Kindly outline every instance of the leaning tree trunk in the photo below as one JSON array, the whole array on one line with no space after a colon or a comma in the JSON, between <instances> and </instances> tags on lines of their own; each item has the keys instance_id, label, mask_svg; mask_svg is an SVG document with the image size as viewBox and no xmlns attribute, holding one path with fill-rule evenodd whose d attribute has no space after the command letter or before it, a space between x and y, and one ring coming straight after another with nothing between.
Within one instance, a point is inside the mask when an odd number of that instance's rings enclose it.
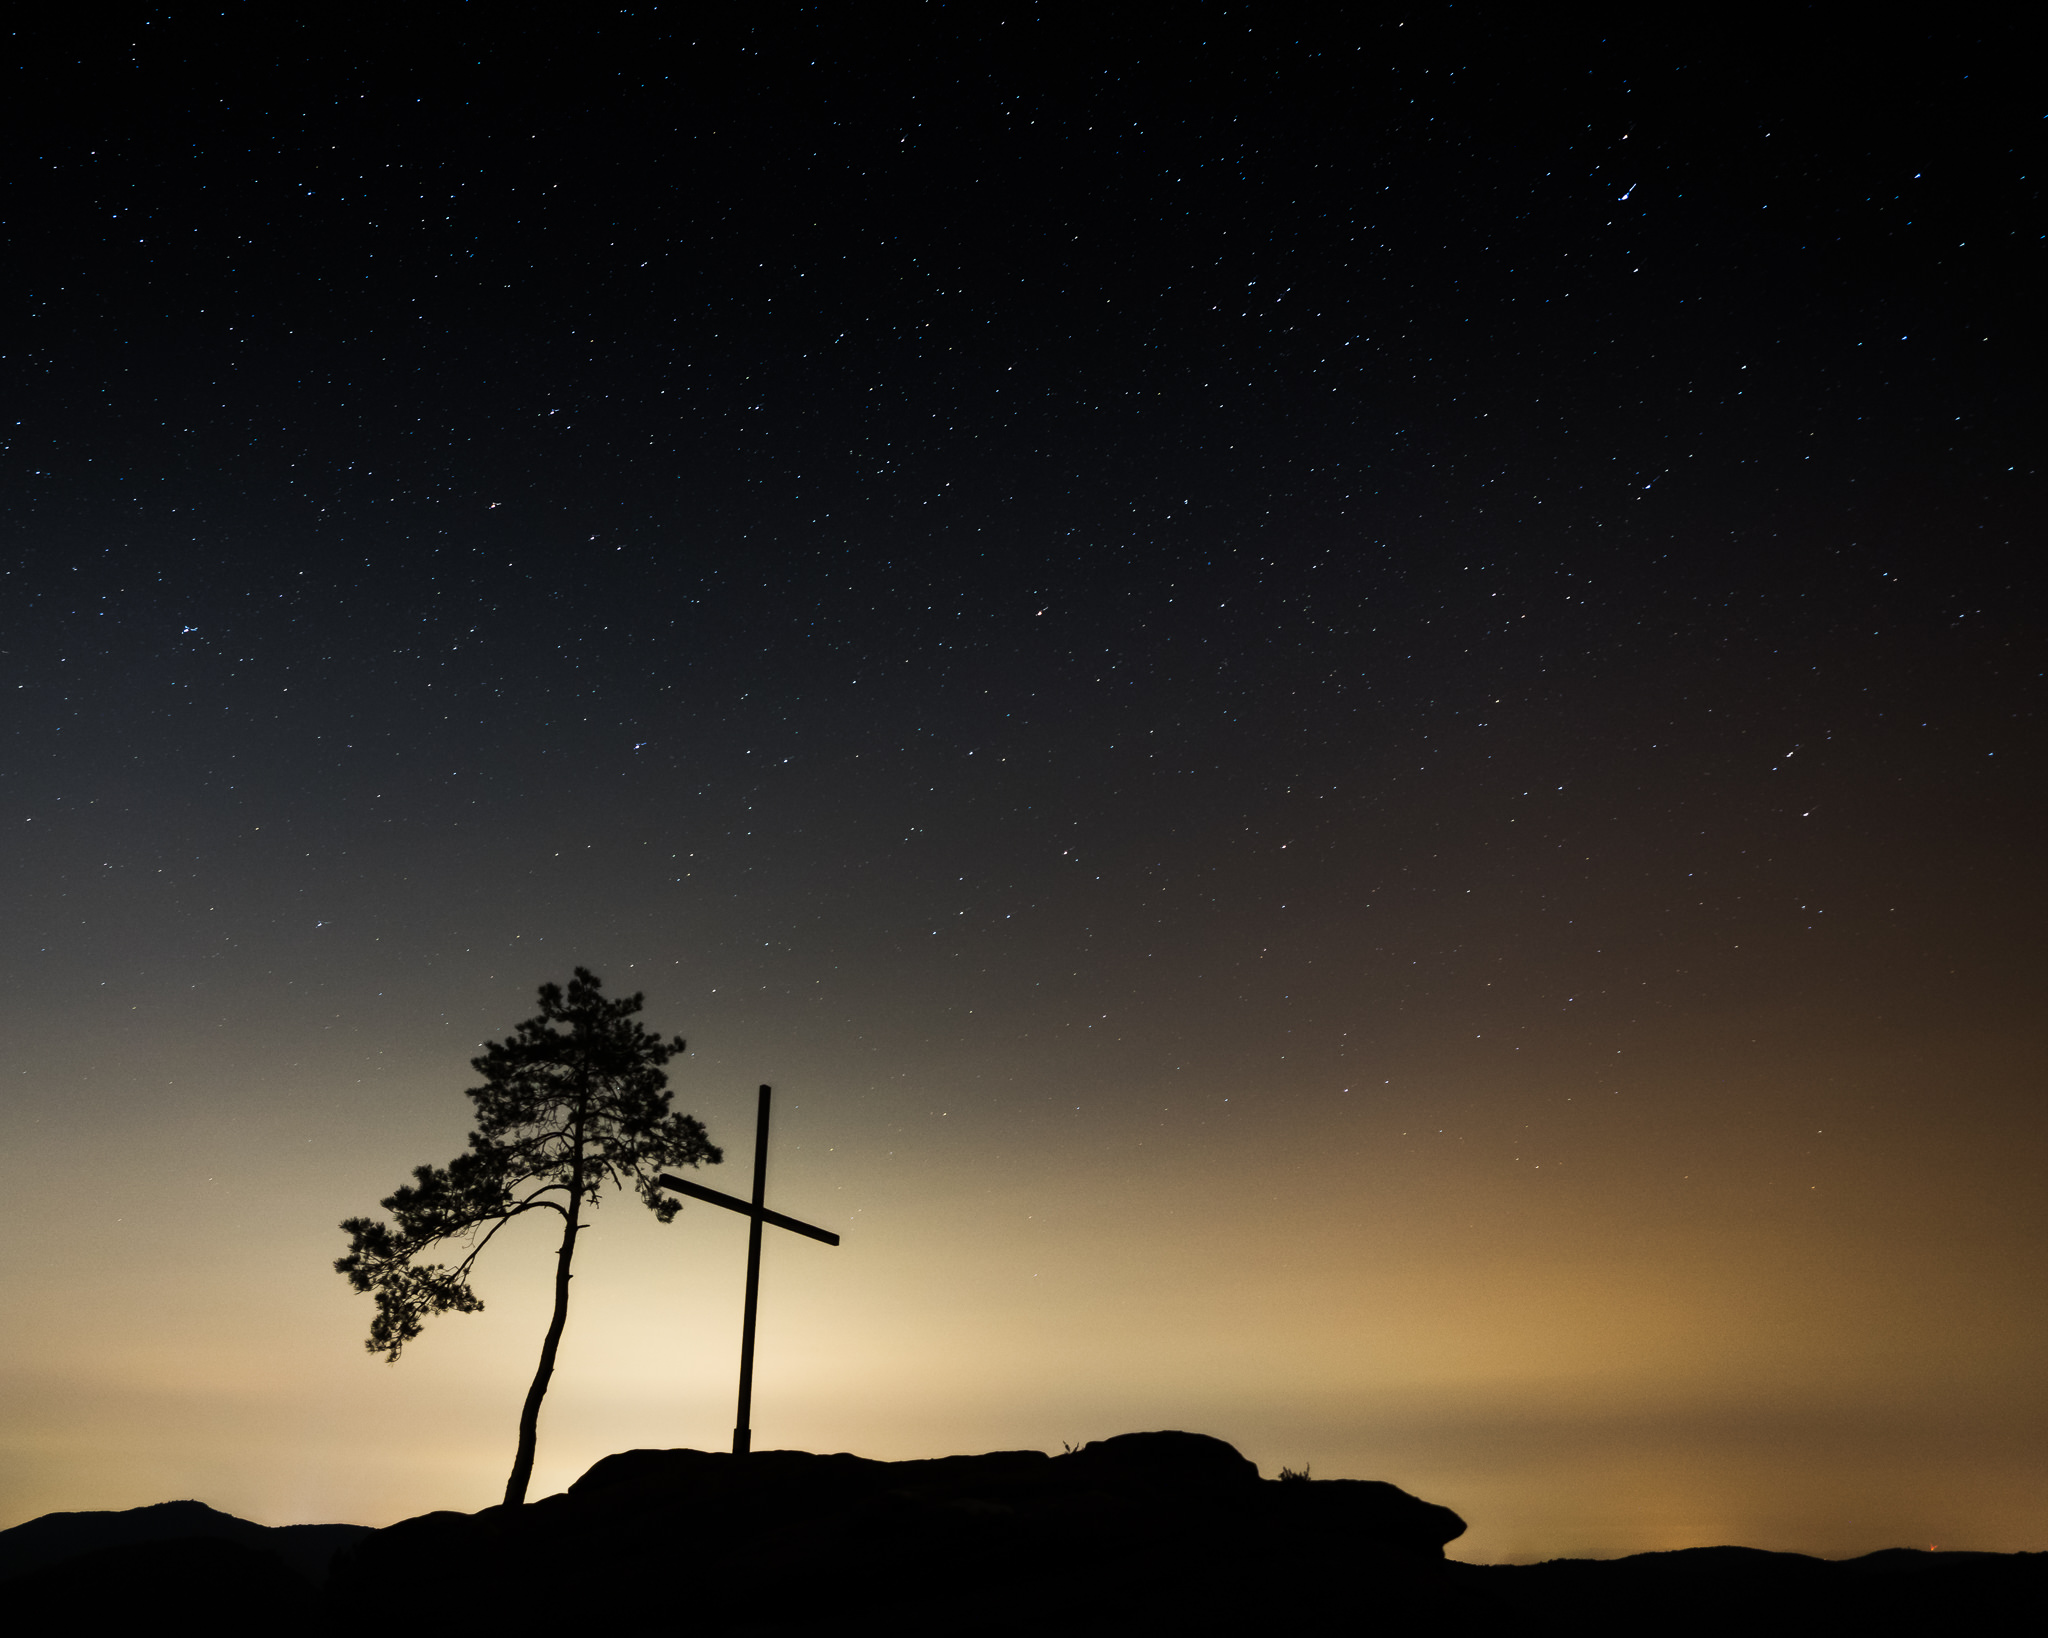
<instances>
[{"instance_id":1,"label":"leaning tree trunk","mask_svg":"<svg viewBox=\"0 0 2048 1638\"><path fill-rule=\"evenodd\" d=\"M573 1178L563 1238L558 1254L553 1313L543 1344L537 1370L525 1400L520 1419L517 1452L504 1495L505 1506L523 1506L535 1459L539 1411L552 1375L567 1316L571 1265L577 1236L581 1202L580 1167Z\"/></svg>"}]
</instances>

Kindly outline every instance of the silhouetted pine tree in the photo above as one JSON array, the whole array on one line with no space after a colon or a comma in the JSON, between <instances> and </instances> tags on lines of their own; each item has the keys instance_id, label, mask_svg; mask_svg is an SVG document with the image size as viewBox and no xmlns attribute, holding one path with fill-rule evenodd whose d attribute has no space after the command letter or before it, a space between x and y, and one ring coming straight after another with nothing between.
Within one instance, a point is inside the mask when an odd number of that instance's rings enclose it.
<instances>
[{"instance_id":1,"label":"silhouetted pine tree","mask_svg":"<svg viewBox=\"0 0 2048 1638\"><path fill-rule=\"evenodd\" d=\"M557 1260L553 1313L520 1420L516 1459L504 1493L507 1505L523 1504L535 1456L538 1417L566 1321L572 1261L584 1206L596 1207L603 1185L632 1186L663 1224L673 1220L680 1203L659 1193L654 1179L663 1169L723 1160L698 1119L671 1111L664 1064L686 1046L680 1037L665 1042L633 1020L645 997L606 1000L598 976L579 966L566 990L549 983L539 989L541 1012L471 1062L485 1083L466 1092L476 1103L479 1129L469 1135L469 1149L444 1168L418 1167L414 1181L381 1202L394 1224L358 1217L343 1222L351 1248L334 1266L377 1304L366 1348L394 1362L432 1314L483 1308L468 1283L476 1257L505 1223L532 1210L554 1210L565 1222ZM418 1259L449 1241L469 1243L452 1267Z\"/></svg>"}]
</instances>

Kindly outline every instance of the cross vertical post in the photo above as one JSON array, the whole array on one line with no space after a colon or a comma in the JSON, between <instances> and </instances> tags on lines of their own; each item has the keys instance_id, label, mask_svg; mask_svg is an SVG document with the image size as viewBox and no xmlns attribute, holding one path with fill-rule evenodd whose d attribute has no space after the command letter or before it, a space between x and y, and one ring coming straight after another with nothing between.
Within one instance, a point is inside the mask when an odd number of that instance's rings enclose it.
<instances>
[{"instance_id":1,"label":"cross vertical post","mask_svg":"<svg viewBox=\"0 0 2048 1638\"><path fill-rule=\"evenodd\" d=\"M770 1116L771 1086L763 1084L759 1089L755 1153L737 1413L733 1437L733 1455L749 1455L751 1439L750 1417L762 1232L762 1216L765 1206L765 1179Z\"/></svg>"},{"instance_id":2,"label":"cross vertical post","mask_svg":"<svg viewBox=\"0 0 2048 1638\"><path fill-rule=\"evenodd\" d=\"M733 1455L748 1456L751 1443L751 1405L762 1233L763 1224L771 1224L832 1246L841 1244L839 1234L765 1208L766 1157L769 1133L771 1087L764 1084L759 1087L759 1096L752 1200L746 1201L664 1172L656 1180L657 1186L737 1213L750 1219L749 1244L737 1415L733 1439Z\"/></svg>"}]
</instances>

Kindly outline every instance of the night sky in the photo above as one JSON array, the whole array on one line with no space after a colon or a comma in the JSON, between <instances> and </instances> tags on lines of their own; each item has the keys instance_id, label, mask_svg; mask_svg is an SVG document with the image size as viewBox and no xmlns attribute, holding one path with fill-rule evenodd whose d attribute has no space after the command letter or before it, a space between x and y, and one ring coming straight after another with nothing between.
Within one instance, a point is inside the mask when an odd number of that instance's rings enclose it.
<instances>
[{"instance_id":1,"label":"night sky","mask_svg":"<svg viewBox=\"0 0 2048 1638\"><path fill-rule=\"evenodd\" d=\"M582 963L691 1045L671 1081L729 1157L702 1182L746 1193L756 1084L778 1088L769 1204L844 1234L842 1248L769 1237L754 1444L912 1458L1186 1426L1319 1477L1382 1477L1462 1513L1477 1561L1732 1542L1803 1551L2048 1547L2048 1117L2041 976L2042 95L2017 36L1956 31L1852 40L1818 17L1610 30L1456 6L1367 13L1192 5L1161 11L828 7L705 23L686 9L433 8L307 24L295 8L160 9L11 37L0 559L5 1095L0 1521L192 1496L262 1522L392 1519L497 1500L544 1320L553 1241L543 1224L486 1254L482 1315L441 1317L394 1367L363 1351L371 1306L331 1270L349 1217L464 1146L472 1056ZM614 1196L585 1240L533 1490L547 1495L614 1449L729 1442L745 1225L699 1205L668 1227Z\"/></svg>"}]
</instances>

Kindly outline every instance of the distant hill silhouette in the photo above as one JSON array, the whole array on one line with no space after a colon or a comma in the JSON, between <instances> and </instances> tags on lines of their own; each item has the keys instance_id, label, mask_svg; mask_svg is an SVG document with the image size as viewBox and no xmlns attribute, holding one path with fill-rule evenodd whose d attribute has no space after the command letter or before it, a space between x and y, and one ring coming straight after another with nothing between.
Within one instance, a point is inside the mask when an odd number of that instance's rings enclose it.
<instances>
[{"instance_id":1,"label":"distant hill silhouette","mask_svg":"<svg viewBox=\"0 0 2048 1638\"><path fill-rule=\"evenodd\" d=\"M1615 1560L1559 1560L1524 1566L1456 1566L1464 1596L1508 1625L1536 1625L1542 1631L1568 1611L1574 1630L1585 1633L1854 1634L1974 1635L2026 1628L2048 1611L2048 1553L1999 1554L1888 1549L1843 1562L1729 1546L1641 1554Z\"/></svg>"},{"instance_id":2,"label":"distant hill silhouette","mask_svg":"<svg viewBox=\"0 0 2048 1638\"><path fill-rule=\"evenodd\" d=\"M318 1591L337 1549L369 1533L368 1527L341 1524L264 1527L192 1501L175 1501L123 1511L48 1514L0 1533L0 1614L12 1631L82 1633L173 1629L196 1623L215 1634L263 1633L320 1634L333 1630Z\"/></svg>"},{"instance_id":3,"label":"distant hill silhouette","mask_svg":"<svg viewBox=\"0 0 2048 1638\"><path fill-rule=\"evenodd\" d=\"M199 1537L222 1540L274 1555L314 1586L324 1581L331 1559L340 1548L371 1532L366 1525L337 1524L267 1527L226 1514L194 1500L179 1500L125 1510L52 1513L0 1532L0 1581L92 1551L147 1542Z\"/></svg>"}]
</instances>

